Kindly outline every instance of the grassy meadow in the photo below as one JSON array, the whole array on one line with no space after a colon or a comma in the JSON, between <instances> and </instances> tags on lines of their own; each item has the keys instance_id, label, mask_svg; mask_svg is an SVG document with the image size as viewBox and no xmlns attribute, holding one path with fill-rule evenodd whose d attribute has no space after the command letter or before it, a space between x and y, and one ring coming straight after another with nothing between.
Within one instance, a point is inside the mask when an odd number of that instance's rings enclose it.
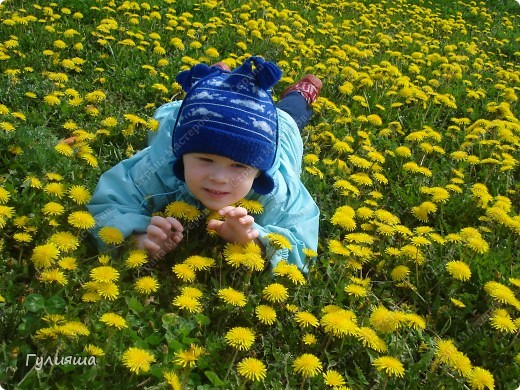
<instances>
[{"instance_id":1,"label":"grassy meadow","mask_svg":"<svg viewBox=\"0 0 520 390\"><path fill-rule=\"evenodd\" d=\"M520 384L520 104L520 5L515 1L431 1L427 0L369 1L290 0L282 1L153 0L145 1L98 0L68 1L7 0L0 3L0 383L3 389L133 389L516 389ZM145 255L111 229L104 236L111 249L99 254L88 232L94 221L85 209L99 177L107 169L145 147L148 133L158 128L152 114L161 104L184 97L174 75L196 63L224 61L232 68L252 54L277 62L285 74L274 90L274 98L306 73L316 74L325 84L310 124L303 130L304 150L302 178L321 210L319 252L307 251L310 270L306 275L285 263L266 273L258 247L229 245L205 230L205 212L172 203L164 212L182 221L186 231L183 244L153 268ZM284 247L283 237L273 237L274 244Z\"/></svg>"}]
</instances>

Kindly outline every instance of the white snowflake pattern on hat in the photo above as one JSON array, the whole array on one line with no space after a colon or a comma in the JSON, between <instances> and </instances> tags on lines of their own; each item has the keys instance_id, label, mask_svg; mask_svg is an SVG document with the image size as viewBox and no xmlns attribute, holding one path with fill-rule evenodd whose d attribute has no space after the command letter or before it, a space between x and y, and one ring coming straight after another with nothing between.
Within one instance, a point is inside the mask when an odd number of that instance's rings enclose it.
<instances>
[{"instance_id":1,"label":"white snowflake pattern on hat","mask_svg":"<svg viewBox=\"0 0 520 390\"><path fill-rule=\"evenodd\" d=\"M185 117L200 116L204 116L208 117L210 116L214 117L221 118L224 116L219 113L214 111L211 111L204 107L197 107L196 109L192 109L187 111L184 115Z\"/></svg>"},{"instance_id":2,"label":"white snowflake pattern on hat","mask_svg":"<svg viewBox=\"0 0 520 390\"><path fill-rule=\"evenodd\" d=\"M272 128L266 121L258 120L257 119L253 117L249 117L249 118L252 122L252 125L256 128L265 132L271 135L274 135L274 132Z\"/></svg>"},{"instance_id":3,"label":"white snowflake pattern on hat","mask_svg":"<svg viewBox=\"0 0 520 390\"><path fill-rule=\"evenodd\" d=\"M249 99L232 99L231 98L230 103L240 106L243 106L260 112L263 113L265 112L265 106L254 101Z\"/></svg>"}]
</instances>

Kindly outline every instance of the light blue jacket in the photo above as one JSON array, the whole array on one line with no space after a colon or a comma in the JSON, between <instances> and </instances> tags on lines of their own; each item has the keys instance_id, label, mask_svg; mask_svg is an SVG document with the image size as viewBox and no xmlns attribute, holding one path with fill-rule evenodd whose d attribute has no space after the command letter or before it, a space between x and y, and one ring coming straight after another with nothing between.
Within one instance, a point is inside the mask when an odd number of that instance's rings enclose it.
<instances>
[{"instance_id":1,"label":"light blue jacket","mask_svg":"<svg viewBox=\"0 0 520 390\"><path fill-rule=\"evenodd\" d=\"M100 228L106 226L116 227L127 237L134 233L143 233L149 225L152 213L162 211L172 201L183 201L196 206L201 210L205 207L194 197L185 184L173 174L172 166L175 159L172 147L172 130L182 101L175 101L159 107L154 116L159 122L159 127L156 133L152 133L149 139L149 146L128 159L122 161L103 174L100 178L91 200L87 207L96 220L96 226L92 232L101 248L103 245L96 233ZM300 179L303 146L299 130L294 120L284 111L278 109L279 135L279 143L274 164L269 171L275 182L275 189L267 195L260 195L251 190L246 199L258 200L263 206L264 210L261 215L254 215L255 221L254 228L259 229L261 242L266 246L266 254L274 253L269 260L274 267L282 258L306 271L306 262L302 249L307 248L317 251L319 220L319 209ZM265 235L272 232L284 235L292 244L292 250L281 249L275 252Z\"/></svg>"}]
</instances>

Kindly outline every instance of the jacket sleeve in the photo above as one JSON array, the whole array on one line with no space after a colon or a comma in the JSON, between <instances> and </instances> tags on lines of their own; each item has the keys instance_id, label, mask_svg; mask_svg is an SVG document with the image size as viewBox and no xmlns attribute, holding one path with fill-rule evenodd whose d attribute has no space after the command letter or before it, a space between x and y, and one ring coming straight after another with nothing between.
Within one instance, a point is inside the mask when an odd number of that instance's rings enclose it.
<instances>
[{"instance_id":1,"label":"jacket sleeve","mask_svg":"<svg viewBox=\"0 0 520 390\"><path fill-rule=\"evenodd\" d=\"M257 218L254 226L260 233L259 239L266 247L266 252L269 257L272 268L282 260L286 260L288 263L295 264L301 271L308 272L309 263L314 260L306 257L302 250L306 248L315 251L317 250L319 226L319 209L305 187L300 182L300 190L298 194L289 198L284 202L279 202L275 196L268 199L264 206L264 211L261 216ZM274 233L281 234L291 242L291 249L281 249L277 250L266 236L268 233Z\"/></svg>"},{"instance_id":2,"label":"jacket sleeve","mask_svg":"<svg viewBox=\"0 0 520 390\"><path fill-rule=\"evenodd\" d=\"M170 103L159 108L154 116L159 122L159 127L149 146L128 159L122 161L101 175L92 197L87 207L95 219L96 225L91 232L100 247L105 247L98 235L99 229L106 226L118 228L126 238L135 233L145 232L150 221L152 213L166 205L148 202L147 197L157 194L164 194L174 189L176 179L173 175L171 164L174 158L171 146L171 132L179 104Z\"/></svg>"}]
</instances>

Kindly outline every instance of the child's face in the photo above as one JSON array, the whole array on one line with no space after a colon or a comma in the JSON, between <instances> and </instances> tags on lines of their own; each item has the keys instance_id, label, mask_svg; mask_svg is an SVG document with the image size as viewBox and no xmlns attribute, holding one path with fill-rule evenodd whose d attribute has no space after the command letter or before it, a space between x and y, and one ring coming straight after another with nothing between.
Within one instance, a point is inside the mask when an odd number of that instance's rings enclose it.
<instances>
[{"instance_id":1,"label":"child's face","mask_svg":"<svg viewBox=\"0 0 520 390\"><path fill-rule=\"evenodd\" d=\"M256 168L240 163L223 156L211 154L199 153L187 153L183 157L185 181L190 191L208 208L212 210L219 210L224 207L233 204L242 199L248 194L252 187L253 182L259 172Z\"/></svg>"}]
</instances>

